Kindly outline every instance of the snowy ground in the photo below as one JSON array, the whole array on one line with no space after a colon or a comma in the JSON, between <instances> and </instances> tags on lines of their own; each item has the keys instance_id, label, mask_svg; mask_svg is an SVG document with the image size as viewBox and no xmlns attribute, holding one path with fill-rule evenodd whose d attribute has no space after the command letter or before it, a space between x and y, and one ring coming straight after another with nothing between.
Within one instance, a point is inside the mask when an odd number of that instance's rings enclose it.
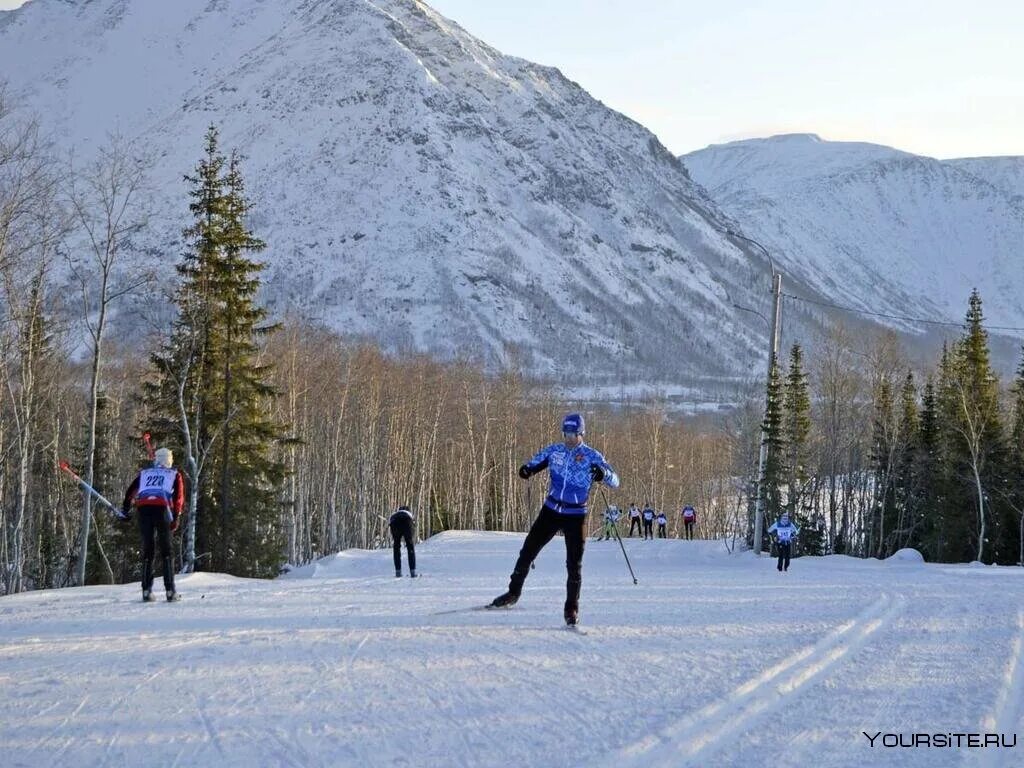
<instances>
[{"instance_id":1,"label":"snowy ground","mask_svg":"<svg viewBox=\"0 0 1024 768\"><path fill-rule=\"evenodd\" d=\"M5 766L599 766L729 766L1024 766L1024 735L1014 749L872 748L862 733L1014 733L1024 730L1024 573L1021 569L802 558L780 575L769 561L727 554L719 543L626 540L641 585L633 586L615 542L587 543L582 608L586 636L561 629L564 547L557 537L542 555L518 607L506 612L442 612L483 603L503 589L522 535L450 532L419 546L421 579L394 579L389 552L346 552L272 583L205 574L180 579L183 602L142 604L137 586L74 588L0 598L0 762Z\"/></svg>"}]
</instances>

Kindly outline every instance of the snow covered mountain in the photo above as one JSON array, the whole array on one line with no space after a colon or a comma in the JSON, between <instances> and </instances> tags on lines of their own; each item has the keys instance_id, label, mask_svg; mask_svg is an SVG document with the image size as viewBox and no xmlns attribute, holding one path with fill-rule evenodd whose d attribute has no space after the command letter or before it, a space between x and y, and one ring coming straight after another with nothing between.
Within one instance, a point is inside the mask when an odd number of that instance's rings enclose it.
<instances>
[{"instance_id":1,"label":"snow covered mountain","mask_svg":"<svg viewBox=\"0 0 1024 768\"><path fill-rule=\"evenodd\" d=\"M871 144L823 141L815 135L797 134L711 146L681 158L692 176L743 230L769 248L787 279L805 282L827 300L868 310L960 321L972 286L981 291L988 320L994 325L1024 326L1024 158L1014 157L941 161ZM920 325L900 324L908 332L922 333Z\"/></svg>"},{"instance_id":2,"label":"snow covered mountain","mask_svg":"<svg viewBox=\"0 0 1024 768\"><path fill-rule=\"evenodd\" d=\"M599 103L556 70L500 54L417 0L33 0L17 11L0 13L0 70L18 96L55 128L60 145L86 156L114 129L151 151L161 200L151 244L176 260L187 212L183 176L198 161L207 125L219 125L224 148L240 148L255 209L251 225L268 242L267 301L278 313L294 307L343 331L373 336L390 346L502 361L515 348L535 373L575 373L591 382L741 377L763 355L765 330L757 318L734 310L733 302L763 307L767 265L724 239L719 214L681 165L648 130Z\"/></svg>"}]
</instances>

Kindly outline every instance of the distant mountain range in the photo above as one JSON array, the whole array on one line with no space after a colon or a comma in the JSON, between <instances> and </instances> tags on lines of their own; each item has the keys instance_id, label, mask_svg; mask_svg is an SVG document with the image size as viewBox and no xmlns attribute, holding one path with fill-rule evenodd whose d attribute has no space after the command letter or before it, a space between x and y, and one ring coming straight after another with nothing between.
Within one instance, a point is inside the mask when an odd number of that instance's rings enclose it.
<instances>
[{"instance_id":1,"label":"distant mountain range","mask_svg":"<svg viewBox=\"0 0 1024 768\"><path fill-rule=\"evenodd\" d=\"M766 325L734 304L767 311L768 265L759 253L722 234L731 226L765 243L786 273L786 287L797 293L862 306L960 319L970 286L982 288L991 319L1024 326L1021 256L1022 169L1019 158L940 162L870 145L833 144L805 135L731 144L676 158L647 129L602 105L555 69L503 55L416 0L33 0L17 11L0 12L0 68L12 91L52 129L59 145L87 157L116 129L153 156L157 211L145 247L156 256L177 259L188 214L183 177L199 159L205 127L217 124L225 149L240 149L254 209L250 225L268 242L265 299L273 312L297 311L347 333L373 337L390 348L477 357L495 366L512 361L580 387L668 381L704 393L756 377L764 364ZM793 316L786 334L799 338L834 315L826 310Z\"/></svg>"},{"instance_id":2,"label":"distant mountain range","mask_svg":"<svg viewBox=\"0 0 1024 768\"><path fill-rule=\"evenodd\" d=\"M769 249L787 277L800 281L831 301L886 313L961 320L971 287L980 289L987 317L993 325L1024 326L1024 157L1001 157L940 161L873 144L823 141L815 135L796 134L712 146L681 158L690 172L726 214ZM907 330L921 332L918 325L895 323Z\"/></svg>"}]
</instances>

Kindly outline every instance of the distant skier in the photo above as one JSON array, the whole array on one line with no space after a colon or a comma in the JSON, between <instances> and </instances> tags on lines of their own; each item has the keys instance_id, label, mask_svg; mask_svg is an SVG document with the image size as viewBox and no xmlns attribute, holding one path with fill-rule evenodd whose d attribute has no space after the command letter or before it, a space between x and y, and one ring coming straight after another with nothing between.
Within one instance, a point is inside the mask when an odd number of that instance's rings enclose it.
<instances>
[{"instance_id":1,"label":"distant skier","mask_svg":"<svg viewBox=\"0 0 1024 768\"><path fill-rule=\"evenodd\" d=\"M667 538L667 518L664 512L658 512L656 519L658 526L658 538Z\"/></svg>"},{"instance_id":2,"label":"distant skier","mask_svg":"<svg viewBox=\"0 0 1024 768\"><path fill-rule=\"evenodd\" d=\"M410 573L410 577L417 578L415 549L414 542L414 518L408 506L402 505L391 516L389 520L389 526L393 541L393 555L396 578L400 578L402 574L401 559L401 544L404 539L407 552Z\"/></svg>"},{"instance_id":3,"label":"distant skier","mask_svg":"<svg viewBox=\"0 0 1024 768\"><path fill-rule=\"evenodd\" d=\"M614 536L618 520L620 517L620 511L617 506L611 505L606 508L604 513L603 540L608 540ZM597 539L602 541L602 536Z\"/></svg>"},{"instance_id":4,"label":"distant skier","mask_svg":"<svg viewBox=\"0 0 1024 768\"><path fill-rule=\"evenodd\" d=\"M769 527L768 533L776 536L778 551L778 561L777 570L782 571L787 571L790 563L792 539L799 534L800 529L791 522L787 513L783 512L778 521Z\"/></svg>"},{"instance_id":5,"label":"distant skier","mask_svg":"<svg viewBox=\"0 0 1024 768\"><path fill-rule=\"evenodd\" d=\"M630 523L629 537L633 535L634 526L638 535L641 535L641 511L635 503L632 503L628 511Z\"/></svg>"},{"instance_id":6,"label":"distant skier","mask_svg":"<svg viewBox=\"0 0 1024 768\"><path fill-rule=\"evenodd\" d=\"M173 454L170 449L161 448L155 452L153 466L143 469L126 491L120 516L124 520L131 520L133 506L137 511L142 543L142 581L143 601L150 602L156 599L152 595L154 547L154 532L159 540L166 600L170 602L177 601L179 597L175 587L171 546L171 534L177 530L184 503L184 483L182 474L173 467Z\"/></svg>"},{"instance_id":7,"label":"distant skier","mask_svg":"<svg viewBox=\"0 0 1024 768\"><path fill-rule=\"evenodd\" d=\"M696 514L695 510L691 505L687 504L683 508L681 513L684 525L684 530L686 538L689 540L693 540L693 531L696 520Z\"/></svg>"},{"instance_id":8,"label":"distant skier","mask_svg":"<svg viewBox=\"0 0 1024 768\"><path fill-rule=\"evenodd\" d=\"M578 621L582 558L584 554L587 504L592 482L604 482L612 488L619 487L619 478L601 454L583 442L584 420L580 414L572 413L563 418L562 429L564 442L548 445L519 468L519 477L526 479L547 468L551 477L548 493L538 516L530 528L513 569L507 591L493 600L491 607L513 606L518 600L532 563L544 546L561 530L565 538L567 575L566 596L563 615L567 625L574 626Z\"/></svg>"},{"instance_id":9,"label":"distant skier","mask_svg":"<svg viewBox=\"0 0 1024 768\"><path fill-rule=\"evenodd\" d=\"M655 512L651 506L650 502L647 503L642 513L644 540L649 538L653 539L653 521L655 517Z\"/></svg>"}]
</instances>

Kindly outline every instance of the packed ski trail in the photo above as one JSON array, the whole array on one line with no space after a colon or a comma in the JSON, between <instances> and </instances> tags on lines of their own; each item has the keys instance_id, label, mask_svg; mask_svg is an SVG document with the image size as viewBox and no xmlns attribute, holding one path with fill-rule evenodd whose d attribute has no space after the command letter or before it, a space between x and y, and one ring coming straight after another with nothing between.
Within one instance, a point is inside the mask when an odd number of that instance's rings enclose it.
<instances>
[{"instance_id":1,"label":"packed ski trail","mask_svg":"<svg viewBox=\"0 0 1024 768\"><path fill-rule=\"evenodd\" d=\"M542 552L518 605L509 610L473 611L504 589L522 534L445 533L418 546L420 579L394 578L389 551L346 551L269 583L203 573L179 579L183 602L143 604L137 585L59 590L0 598L0 740L5 766L279 765L284 766L829 766L870 765L1024 765L1024 745L1011 749L886 749L871 745L862 733L1018 733L1024 726L1024 573L1022 569L863 561L843 557L799 558L784 575L767 559L728 554L719 542L625 539L640 584L633 586L617 542L587 542L581 610L584 634L563 630L564 550L558 538Z\"/></svg>"}]
</instances>

